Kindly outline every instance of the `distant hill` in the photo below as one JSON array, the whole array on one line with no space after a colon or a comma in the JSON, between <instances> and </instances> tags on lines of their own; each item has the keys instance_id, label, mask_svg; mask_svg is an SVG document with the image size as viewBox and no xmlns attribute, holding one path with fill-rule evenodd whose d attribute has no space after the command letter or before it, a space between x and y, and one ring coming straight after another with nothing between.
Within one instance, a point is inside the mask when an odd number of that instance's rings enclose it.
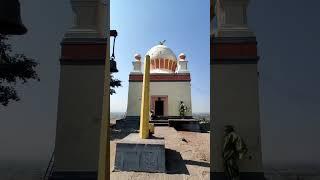
<instances>
[{"instance_id":1,"label":"distant hill","mask_svg":"<svg viewBox=\"0 0 320 180\"><path fill-rule=\"evenodd\" d=\"M192 116L193 114L193 118L198 119L200 120L209 122L210 120L210 113L193 113Z\"/></svg>"},{"instance_id":2,"label":"distant hill","mask_svg":"<svg viewBox=\"0 0 320 180\"><path fill-rule=\"evenodd\" d=\"M125 112L110 112L110 121L111 123L115 123L116 120L121 119L125 117Z\"/></svg>"}]
</instances>

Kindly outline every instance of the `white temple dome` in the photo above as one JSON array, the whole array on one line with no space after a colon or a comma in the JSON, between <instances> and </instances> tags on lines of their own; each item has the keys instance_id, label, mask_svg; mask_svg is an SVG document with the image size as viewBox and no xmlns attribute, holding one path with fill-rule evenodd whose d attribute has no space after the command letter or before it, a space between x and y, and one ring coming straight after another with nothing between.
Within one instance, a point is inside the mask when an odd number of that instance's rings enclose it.
<instances>
[{"instance_id":1,"label":"white temple dome","mask_svg":"<svg viewBox=\"0 0 320 180\"><path fill-rule=\"evenodd\" d=\"M151 56L150 57L150 59L164 59L177 60L176 56L171 49L164 45L157 45L153 47L147 52L147 55Z\"/></svg>"},{"instance_id":2,"label":"white temple dome","mask_svg":"<svg viewBox=\"0 0 320 180\"><path fill-rule=\"evenodd\" d=\"M151 48L151 49L145 54L150 56L151 64L151 68L150 66L151 72L152 73L171 73L175 72L177 65L177 60L176 56L172 50L166 46L162 44L158 45L157 45Z\"/></svg>"}]
</instances>

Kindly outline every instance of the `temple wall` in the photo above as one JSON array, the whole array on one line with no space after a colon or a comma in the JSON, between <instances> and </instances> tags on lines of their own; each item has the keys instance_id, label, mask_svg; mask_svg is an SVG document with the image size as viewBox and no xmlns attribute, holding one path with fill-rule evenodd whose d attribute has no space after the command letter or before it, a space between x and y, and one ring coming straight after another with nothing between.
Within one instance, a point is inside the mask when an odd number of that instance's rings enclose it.
<instances>
[{"instance_id":1,"label":"temple wall","mask_svg":"<svg viewBox=\"0 0 320 180\"><path fill-rule=\"evenodd\" d=\"M127 107L127 112L126 116L140 116L140 112L142 89L142 82L129 82L128 98Z\"/></svg>"},{"instance_id":2,"label":"temple wall","mask_svg":"<svg viewBox=\"0 0 320 180\"><path fill-rule=\"evenodd\" d=\"M211 179L222 180L227 179L224 172L224 166L222 154L224 142L224 132L226 124L234 126L235 132L242 137L248 148L248 152L244 158L239 161L240 179L253 180L261 180L265 179L263 174L261 145L260 124L259 99L258 89L259 77L257 66L259 59L255 34L249 28L247 20L247 10L250 0L218 0L215 9L217 21L215 36L211 36L211 47L210 45L211 65L211 119L214 123L211 124L211 143L210 154L211 162Z\"/></svg>"},{"instance_id":3,"label":"temple wall","mask_svg":"<svg viewBox=\"0 0 320 180\"><path fill-rule=\"evenodd\" d=\"M224 125L233 125L237 133L239 133L246 143L248 147L248 154L246 159L240 161L239 167L242 172L262 172L262 161L260 133L259 112L259 105L257 69L257 64L215 64L211 66L211 76L213 92L212 96L211 96L213 104L211 107L211 111L213 114L213 119L215 123L213 125L214 132L212 137L213 149L211 149L211 158L213 163L213 167L212 171L217 172L223 172L223 159L221 158L224 130Z\"/></svg>"},{"instance_id":4,"label":"temple wall","mask_svg":"<svg viewBox=\"0 0 320 180\"><path fill-rule=\"evenodd\" d=\"M179 107L180 101L183 101L187 107L191 109L190 111L186 113L186 116L192 116L191 95L191 86L190 82L150 82L150 96L163 95L167 95L168 97L168 116L179 116ZM127 114L127 116L140 116L140 110L142 83L143 82L129 82L129 88Z\"/></svg>"},{"instance_id":5,"label":"temple wall","mask_svg":"<svg viewBox=\"0 0 320 180\"><path fill-rule=\"evenodd\" d=\"M55 150L55 171L96 171L98 163L100 129L102 109L104 73L104 65L62 65L60 72L60 83L58 109L57 126Z\"/></svg>"}]
</instances>

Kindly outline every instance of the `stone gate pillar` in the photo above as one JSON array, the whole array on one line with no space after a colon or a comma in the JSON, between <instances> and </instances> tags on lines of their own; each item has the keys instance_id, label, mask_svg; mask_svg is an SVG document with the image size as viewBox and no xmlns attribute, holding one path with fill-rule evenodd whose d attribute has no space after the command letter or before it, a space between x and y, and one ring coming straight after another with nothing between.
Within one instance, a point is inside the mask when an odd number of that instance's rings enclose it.
<instances>
[{"instance_id":1,"label":"stone gate pillar","mask_svg":"<svg viewBox=\"0 0 320 180\"><path fill-rule=\"evenodd\" d=\"M262 162L260 130L259 98L258 89L258 77L257 64L259 58L257 54L257 43L254 33L249 30L248 26L246 13L249 0L218 0L216 3L217 28L215 34L211 34L211 86L212 90L211 99L211 131L211 177L216 180L226 179L223 167L222 151L223 147L224 125L233 125L237 133L243 138L247 145L249 151L246 159L238 161L241 173L241 179L248 180L262 180L264 176L263 171Z\"/></svg>"},{"instance_id":2,"label":"stone gate pillar","mask_svg":"<svg viewBox=\"0 0 320 180\"><path fill-rule=\"evenodd\" d=\"M107 12L106 2L102 0L70 0L73 13L73 25L66 33L61 43L60 76L58 108L55 148L55 157L53 173L50 179L97 179L97 175L99 154L99 147L100 133L102 109L104 94L105 61L107 56L108 40L107 36L109 30ZM109 98L109 92L105 97Z\"/></svg>"}]
</instances>

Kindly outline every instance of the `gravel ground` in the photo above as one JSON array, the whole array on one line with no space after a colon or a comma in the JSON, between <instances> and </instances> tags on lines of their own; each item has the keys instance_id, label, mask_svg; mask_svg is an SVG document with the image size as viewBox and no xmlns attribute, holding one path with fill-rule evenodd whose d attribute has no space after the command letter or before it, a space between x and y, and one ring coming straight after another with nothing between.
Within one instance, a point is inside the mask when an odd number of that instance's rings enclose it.
<instances>
[{"instance_id":1,"label":"gravel ground","mask_svg":"<svg viewBox=\"0 0 320 180\"><path fill-rule=\"evenodd\" d=\"M167 173L152 173L132 172L111 172L111 180L143 180L147 179L164 180L177 180L181 179L186 180L210 180L210 147L209 143L210 134L208 133L193 132L181 131L177 131L171 127L155 127L155 136L161 137L165 137L166 155L166 165ZM114 166L115 152L115 146L116 142L131 132L127 132L113 131L112 134L111 146L111 160L110 162L111 170L112 171Z\"/></svg>"}]
</instances>

